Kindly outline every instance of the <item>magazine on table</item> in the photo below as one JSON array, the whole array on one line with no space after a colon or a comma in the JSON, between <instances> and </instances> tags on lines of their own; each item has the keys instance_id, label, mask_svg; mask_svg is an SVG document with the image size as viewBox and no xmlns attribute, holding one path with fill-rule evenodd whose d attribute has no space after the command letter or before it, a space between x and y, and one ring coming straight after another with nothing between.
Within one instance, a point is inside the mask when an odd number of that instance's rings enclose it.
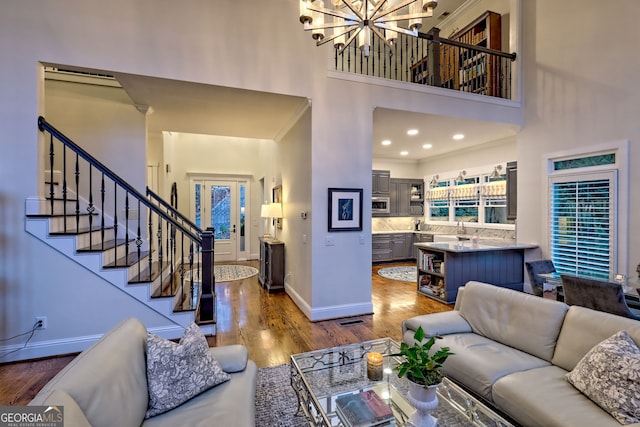
<instances>
[{"instance_id":1,"label":"magazine on table","mask_svg":"<svg viewBox=\"0 0 640 427\"><path fill-rule=\"evenodd\" d=\"M348 394L340 396L336 399L336 412L343 423L347 427L366 427L395 425L395 419L392 410L376 392L372 390L368 390L354 394Z\"/></svg>"}]
</instances>

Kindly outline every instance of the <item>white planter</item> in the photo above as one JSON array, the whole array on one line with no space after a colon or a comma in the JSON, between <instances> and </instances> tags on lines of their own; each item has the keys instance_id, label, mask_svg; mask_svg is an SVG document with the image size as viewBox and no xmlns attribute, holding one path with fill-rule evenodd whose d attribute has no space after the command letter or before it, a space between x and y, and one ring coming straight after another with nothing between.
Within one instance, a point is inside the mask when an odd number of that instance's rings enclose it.
<instances>
[{"instance_id":1,"label":"white planter","mask_svg":"<svg viewBox=\"0 0 640 427\"><path fill-rule=\"evenodd\" d=\"M438 405L438 398L436 392L438 385L435 385L426 387L410 382L410 384L408 400L411 405L416 408L416 412L410 416L408 425L416 427L437 427L437 419L430 414Z\"/></svg>"}]
</instances>

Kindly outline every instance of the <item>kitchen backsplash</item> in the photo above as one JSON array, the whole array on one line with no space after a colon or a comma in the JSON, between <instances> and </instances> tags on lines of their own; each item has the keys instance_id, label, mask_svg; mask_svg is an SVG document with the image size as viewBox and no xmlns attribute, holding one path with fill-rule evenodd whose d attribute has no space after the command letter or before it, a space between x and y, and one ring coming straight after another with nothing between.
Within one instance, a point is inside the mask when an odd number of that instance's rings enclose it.
<instances>
[{"instance_id":1,"label":"kitchen backsplash","mask_svg":"<svg viewBox=\"0 0 640 427\"><path fill-rule=\"evenodd\" d=\"M372 232L397 231L414 230L416 218L412 217L376 217L372 219ZM516 240L516 230L510 230L491 229L469 226L465 226L466 234L471 235L476 235L481 238L508 239ZM428 231L441 234L457 234L457 226L426 224L422 222L420 224L420 230L424 231Z\"/></svg>"}]
</instances>

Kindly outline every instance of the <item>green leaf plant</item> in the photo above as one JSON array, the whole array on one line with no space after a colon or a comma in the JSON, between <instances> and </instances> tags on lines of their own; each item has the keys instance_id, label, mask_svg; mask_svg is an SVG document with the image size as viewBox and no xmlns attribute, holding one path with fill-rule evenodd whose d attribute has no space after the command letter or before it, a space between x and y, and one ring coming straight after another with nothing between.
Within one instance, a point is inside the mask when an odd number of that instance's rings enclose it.
<instances>
[{"instance_id":1,"label":"green leaf plant","mask_svg":"<svg viewBox=\"0 0 640 427\"><path fill-rule=\"evenodd\" d=\"M407 379L421 386L429 386L439 384L445 376L442 368L444 363L450 355L455 355L451 352L449 347L443 347L430 356L430 351L437 339L442 337L432 336L423 344L421 344L425 337L425 333L421 326L416 331L414 335L415 344L410 346L404 342L401 343L400 352L390 356L401 356L405 359L394 368L398 373L398 377L402 378L406 375Z\"/></svg>"}]
</instances>

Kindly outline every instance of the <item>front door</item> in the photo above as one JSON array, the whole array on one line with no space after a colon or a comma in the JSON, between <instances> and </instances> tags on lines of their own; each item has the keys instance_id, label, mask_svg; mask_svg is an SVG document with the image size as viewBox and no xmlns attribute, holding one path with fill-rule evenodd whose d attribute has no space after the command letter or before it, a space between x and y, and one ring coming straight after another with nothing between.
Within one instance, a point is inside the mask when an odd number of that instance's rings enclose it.
<instances>
[{"instance_id":1,"label":"front door","mask_svg":"<svg viewBox=\"0 0 640 427\"><path fill-rule=\"evenodd\" d=\"M245 207L247 181L227 180L195 180L193 185L195 217L194 222L203 230L209 227L215 228L215 261L234 261L248 258L246 245L247 237L245 233Z\"/></svg>"}]
</instances>

